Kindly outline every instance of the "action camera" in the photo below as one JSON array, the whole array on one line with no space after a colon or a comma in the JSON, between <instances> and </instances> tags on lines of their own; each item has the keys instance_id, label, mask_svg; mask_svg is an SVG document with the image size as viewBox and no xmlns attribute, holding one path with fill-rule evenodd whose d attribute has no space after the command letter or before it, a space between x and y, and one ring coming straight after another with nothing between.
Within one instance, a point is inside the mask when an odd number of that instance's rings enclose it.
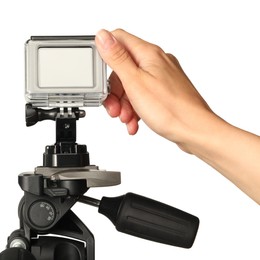
<instances>
[{"instance_id":1,"label":"action camera","mask_svg":"<svg viewBox=\"0 0 260 260\"><path fill-rule=\"evenodd\" d=\"M25 95L26 101L34 107L73 107L96 106L101 105L108 95L109 89L106 72L106 65L100 56L96 48L94 36L32 36L25 44L26 79L25 90Z\"/></svg>"}]
</instances>

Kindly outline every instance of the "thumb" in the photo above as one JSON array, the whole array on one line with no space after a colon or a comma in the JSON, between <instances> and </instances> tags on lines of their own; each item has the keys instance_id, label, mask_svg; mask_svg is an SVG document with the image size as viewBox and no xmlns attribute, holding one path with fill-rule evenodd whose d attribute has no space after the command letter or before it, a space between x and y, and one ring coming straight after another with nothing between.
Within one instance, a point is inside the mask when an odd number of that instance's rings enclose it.
<instances>
[{"instance_id":1,"label":"thumb","mask_svg":"<svg viewBox=\"0 0 260 260\"><path fill-rule=\"evenodd\" d=\"M129 53L123 44L118 41L113 35L113 34L105 30L100 30L97 34L95 39L97 50L98 48L99 53L104 61L110 66L112 70L114 70L119 77L121 81L126 81L133 77L136 73L138 68L137 66L131 57Z\"/></svg>"}]
</instances>

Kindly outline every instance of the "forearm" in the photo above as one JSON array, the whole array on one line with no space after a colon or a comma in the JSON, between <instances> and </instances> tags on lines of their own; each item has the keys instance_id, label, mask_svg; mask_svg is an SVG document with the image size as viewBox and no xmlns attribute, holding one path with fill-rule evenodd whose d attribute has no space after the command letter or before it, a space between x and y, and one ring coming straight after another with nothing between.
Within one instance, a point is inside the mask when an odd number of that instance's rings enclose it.
<instances>
[{"instance_id":1,"label":"forearm","mask_svg":"<svg viewBox=\"0 0 260 260\"><path fill-rule=\"evenodd\" d=\"M204 118L204 122L203 129L199 131L195 129L194 133L189 142L188 148L190 152L210 165L233 183L255 201L260 205L260 137L235 127L226 122L213 114L210 114ZM209 126L206 129L205 126Z\"/></svg>"}]
</instances>

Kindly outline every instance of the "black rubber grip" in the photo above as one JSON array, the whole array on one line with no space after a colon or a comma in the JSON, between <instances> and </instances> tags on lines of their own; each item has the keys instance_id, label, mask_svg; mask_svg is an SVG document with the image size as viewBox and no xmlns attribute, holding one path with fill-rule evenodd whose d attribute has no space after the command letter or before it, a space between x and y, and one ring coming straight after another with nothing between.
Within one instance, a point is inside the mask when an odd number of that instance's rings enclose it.
<instances>
[{"instance_id":1,"label":"black rubber grip","mask_svg":"<svg viewBox=\"0 0 260 260\"><path fill-rule=\"evenodd\" d=\"M192 246L196 236L199 225L199 220L197 217L173 207L151 199L132 193L127 193L126 195L114 198L103 197L100 203L99 210L100 213L106 215L114 224L118 231L142 238L166 244L185 248L189 248Z\"/></svg>"}]
</instances>

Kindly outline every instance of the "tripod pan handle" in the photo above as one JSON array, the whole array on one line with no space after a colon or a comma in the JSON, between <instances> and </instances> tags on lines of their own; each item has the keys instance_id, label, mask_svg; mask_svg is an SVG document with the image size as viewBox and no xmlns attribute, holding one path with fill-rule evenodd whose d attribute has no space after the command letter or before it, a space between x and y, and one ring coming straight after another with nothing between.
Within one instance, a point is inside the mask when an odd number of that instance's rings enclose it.
<instances>
[{"instance_id":1,"label":"tripod pan handle","mask_svg":"<svg viewBox=\"0 0 260 260\"><path fill-rule=\"evenodd\" d=\"M99 213L100 213L108 217L113 223L118 231L142 238L166 244L185 248L189 248L192 246L196 236L199 224L199 220L197 217L173 207L151 199L132 193L127 193L127 194L119 197L111 198L103 197L100 202L99 209Z\"/></svg>"}]
</instances>

